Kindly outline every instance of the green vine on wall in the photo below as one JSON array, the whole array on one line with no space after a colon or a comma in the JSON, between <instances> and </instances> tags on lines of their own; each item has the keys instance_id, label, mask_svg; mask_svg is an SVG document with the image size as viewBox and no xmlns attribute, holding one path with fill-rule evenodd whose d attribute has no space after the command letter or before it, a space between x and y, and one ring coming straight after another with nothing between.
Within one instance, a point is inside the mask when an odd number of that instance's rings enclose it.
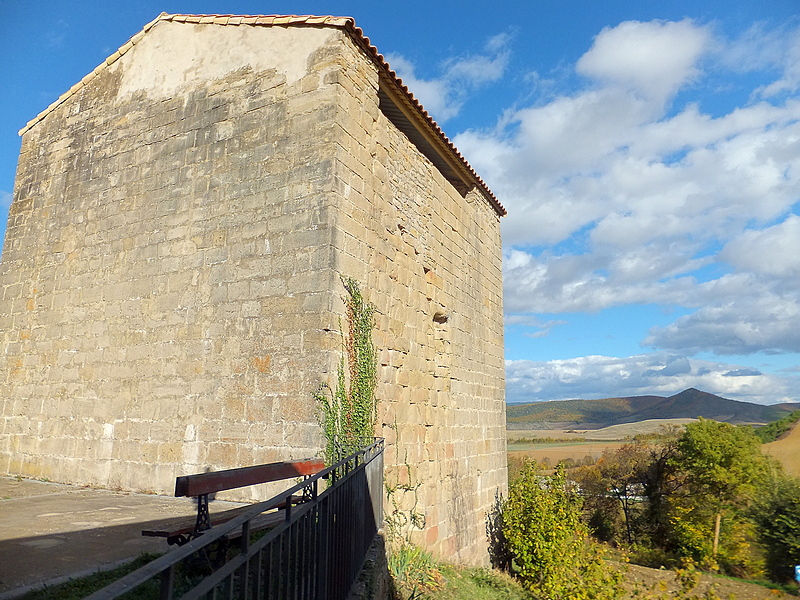
<instances>
[{"instance_id":1,"label":"green vine on wall","mask_svg":"<svg viewBox=\"0 0 800 600\"><path fill-rule=\"evenodd\" d=\"M341 280L347 293L345 301L348 330L347 335L342 331L343 355L338 366L335 388L323 383L314 395L321 407L321 420L326 440L325 459L331 465L373 439L376 418L377 355L372 339L375 307L364 299L357 281L352 278L342 276Z\"/></svg>"}]
</instances>

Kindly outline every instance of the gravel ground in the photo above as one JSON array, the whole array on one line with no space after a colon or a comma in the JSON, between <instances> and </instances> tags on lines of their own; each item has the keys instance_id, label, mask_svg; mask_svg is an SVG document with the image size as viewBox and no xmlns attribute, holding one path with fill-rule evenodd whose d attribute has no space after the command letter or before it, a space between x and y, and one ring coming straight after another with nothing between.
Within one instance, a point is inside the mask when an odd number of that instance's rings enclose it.
<instances>
[{"instance_id":1,"label":"gravel ground","mask_svg":"<svg viewBox=\"0 0 800 600\"><path fill-rule=\"evenodd\" d=\"M730 579L706 575L702 575L697 589L692 593L701 598L703 593L713 584L718 596L724 599L732 598L736 600L796 600L798 596L793 596L757 585ZM628 581L640 583L648 589L659 586L655 589L660 589L660 582L666 583L666 591L675 592L678 588L674 572L649 568L636 565L621 565L621 569L627 567L627 577Z\"/></svg>"}]
</instances>

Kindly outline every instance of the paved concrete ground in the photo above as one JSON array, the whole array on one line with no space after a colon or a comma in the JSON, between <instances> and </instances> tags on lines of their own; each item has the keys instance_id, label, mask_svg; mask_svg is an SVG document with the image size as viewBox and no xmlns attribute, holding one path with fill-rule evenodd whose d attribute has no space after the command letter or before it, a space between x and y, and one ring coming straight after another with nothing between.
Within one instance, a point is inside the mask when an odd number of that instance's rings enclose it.
<instances>
[{"instance_id":1,"label":"paved concrete ground","mask_svg":"<svg viewBox=\"0 0 800 600\"><path fill-rule=\"evenodd\" d=\"M0 476L0 600L14 597L30 588L73 576L111 567L136 557L143 552L163 552L169 548L164 538L144 538L140 531L167 529L170 522L184 521L195 513L195 505L191 499L118 492ZM211 504L212 513L233 508L242 504L218 501Z\"/></svg>"}]
</instances>

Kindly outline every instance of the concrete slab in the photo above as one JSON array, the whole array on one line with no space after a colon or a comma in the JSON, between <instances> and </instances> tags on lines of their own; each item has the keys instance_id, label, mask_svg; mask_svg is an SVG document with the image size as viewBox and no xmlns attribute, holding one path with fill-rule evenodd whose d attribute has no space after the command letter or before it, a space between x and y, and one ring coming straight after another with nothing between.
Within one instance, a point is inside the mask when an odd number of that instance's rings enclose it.
<instances>
[{"instance_id":1,"label":"concrete slab","mask_svg":"<svg viewBox=\"0 0 800 600\"><path fill-rule=\"evenodd\" d=\"M195 505L192 499L130 493L5 477L0 477L0 600L16 597L30 589L81 574L111 568L136 557L143 552L165 552L169 547L164 539L142 537L141 530L169 529L169 524L184 521L195 514ZM211 504L211 514L243 505L239 503L216 501Z\"/></svg>"}]
</instances>

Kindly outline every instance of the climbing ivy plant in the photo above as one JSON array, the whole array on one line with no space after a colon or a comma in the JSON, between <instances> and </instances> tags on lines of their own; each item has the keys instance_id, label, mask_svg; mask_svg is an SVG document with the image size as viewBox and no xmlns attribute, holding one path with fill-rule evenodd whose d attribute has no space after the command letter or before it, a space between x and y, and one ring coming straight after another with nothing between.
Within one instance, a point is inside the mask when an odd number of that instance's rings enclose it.
<instances>
[{"instance_id":1,"label":"climbing ivy plant","mask_svg":"<svg viewBox=\"0 0 800 600\"><path fill-rule=\"evenodd\" d=\"M376 417L377 354L372 339L375 307L364 299L357 281L348 277L341 277L342 282L347 293L346 304L347 331L346 336L341 325L343 354L338 367L335 388L323 383L314 395L321 407L321 419L326 441L325 459L329 464L333 464L372 439Z\"/></svg>"}]
</instances>

